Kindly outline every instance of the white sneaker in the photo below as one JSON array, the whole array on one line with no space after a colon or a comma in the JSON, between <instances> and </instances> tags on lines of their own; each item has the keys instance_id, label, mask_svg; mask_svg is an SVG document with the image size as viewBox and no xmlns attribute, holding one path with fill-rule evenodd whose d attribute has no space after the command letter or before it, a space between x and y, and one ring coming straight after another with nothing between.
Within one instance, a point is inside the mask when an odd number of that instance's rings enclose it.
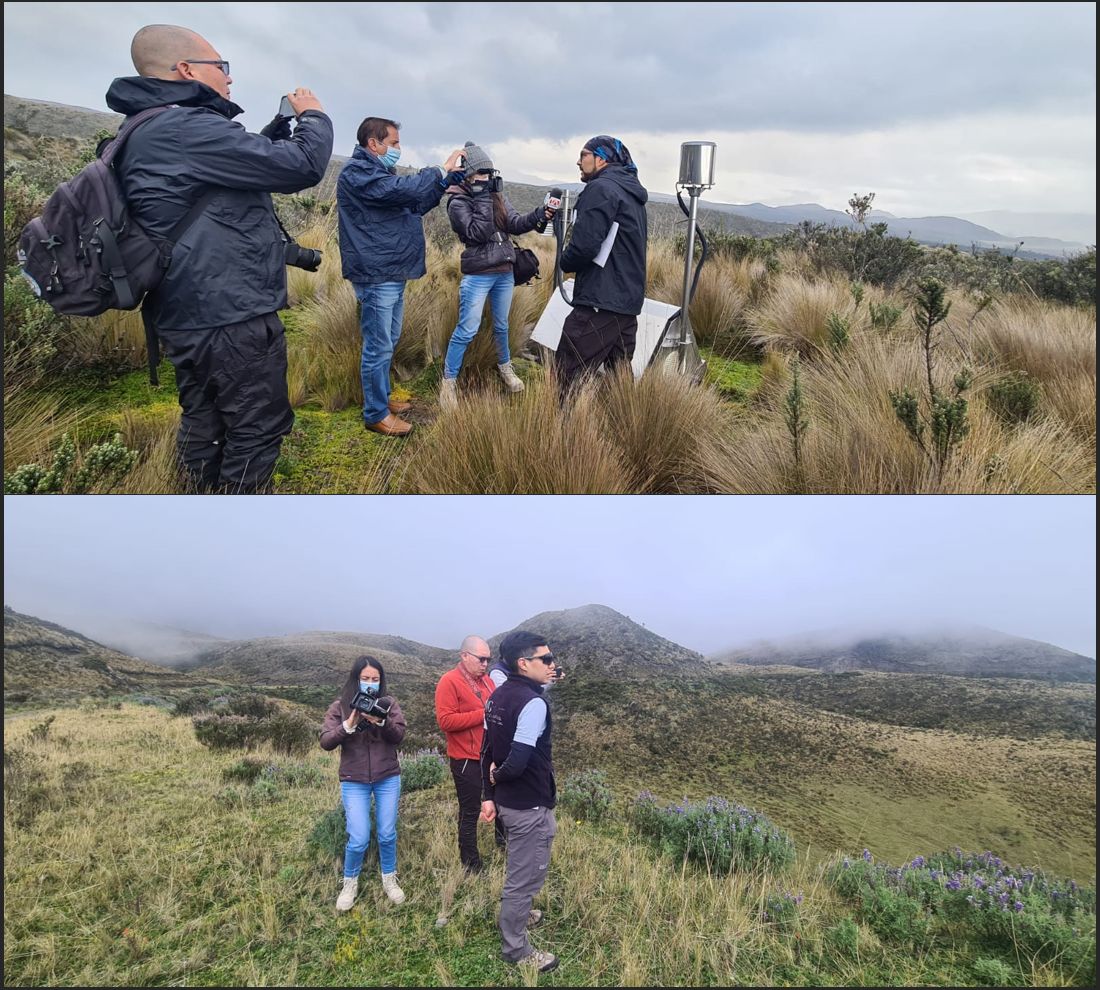
<instances>
[{"instance_id":1,"label":"white sneaker","mask_svg":"<svg viewBox=\"0 0 1100 990\"><path fill-rule=\"evenodd\" d=\"M396 873L382 874L382 881L384 892L391 901L396 904L400 904L404 902L406 898L404 893L398 884Z\"/></svg>"},{"instance_id":2,"label":"white sneaker","mask_svg":"<svg viewBox=\"0 0 1100 990\"><path fill-rule=\"evenodd\" d=\"M516 374L510 361L502 364L498 364L498 370L506 389L510 392L516 393L523 391L525 387L522 381Z\"/></svg>"},{"instance_id":3,"label":"white sneaker","mask_svg":"<svg viewBox=\"0 0 1100 990\"><path fill-rule=\"evenodd\" d=\"M356 898L358 887L358 877L344 877L343 886L336 903L336 907L338 911L345 912L351 909Z\"/></svg>"},{"instance_id":4,"label":"white sneaker","mask_svg":"<svg viewBox=\"0 0 1100 990\"><path fill-rule=\"evenodd\" d=\"M457 409L458 405L456 379L442 378L441 383L439 397L439 403L442 410L447 411L451 411Z\"/></svg>"}]
</instances>

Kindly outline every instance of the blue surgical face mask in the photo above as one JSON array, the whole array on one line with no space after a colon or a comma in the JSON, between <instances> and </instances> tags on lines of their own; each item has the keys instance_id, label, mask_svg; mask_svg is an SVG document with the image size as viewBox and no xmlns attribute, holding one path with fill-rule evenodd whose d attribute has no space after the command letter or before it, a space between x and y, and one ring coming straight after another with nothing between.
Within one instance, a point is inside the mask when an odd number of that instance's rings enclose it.
<instances>
[{"instance_id":1,"label":"blue surgical face mask","mask_svg":"<svg viewBox=\"0 0 1100 990\"><path fill-rule=\"evenodd\" d=\"M401 152L399 148L393 147L389 147L384 155L380 156L382 163L390 168L395 167L401 156Z\"/></svg>"},{"instance_id":2,"label":"blue surgical face mask","mask_svg":"<svg viewBox=\"0 0 1100 990\"><path fill-rule=\"evenodd\" d=\"M360 690L364 693L377 694L380 686L379 682L369 682L360 680L359 683Z\"/></svg>"}]
</instances>

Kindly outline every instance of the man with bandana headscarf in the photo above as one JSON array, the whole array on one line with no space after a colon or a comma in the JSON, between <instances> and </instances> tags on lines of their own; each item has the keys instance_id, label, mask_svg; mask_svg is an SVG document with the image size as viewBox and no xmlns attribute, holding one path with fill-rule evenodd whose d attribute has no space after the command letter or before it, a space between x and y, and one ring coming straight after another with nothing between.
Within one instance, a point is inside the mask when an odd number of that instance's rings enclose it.
<instances>
[{"instance_id":1,"label":"man with bandana headscarf","mask_svg":"<svg viewBox=\"0 0 1100 990\"><path fill-rule=\"evenodd\" d=\"M649 195L637 178L637 169L627 148L616 138L604 134L587 141L577 162L585 188L578 198L570 242L561 258L562 271L576 273L573 295L574 308L566 320L555 359L560 392L563 399L578 378L606 364L609 370L633 358L638 318L645 296L647 227L646 203ZM609 255L602 266L595 260L614 229Z\"/></svg>"}]
</instances>

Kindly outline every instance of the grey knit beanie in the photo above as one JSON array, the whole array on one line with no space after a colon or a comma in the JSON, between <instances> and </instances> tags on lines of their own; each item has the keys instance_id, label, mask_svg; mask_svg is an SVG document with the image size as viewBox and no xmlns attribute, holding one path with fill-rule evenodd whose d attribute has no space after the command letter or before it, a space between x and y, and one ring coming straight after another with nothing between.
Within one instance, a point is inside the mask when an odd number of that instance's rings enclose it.
<instances>
[{"instance_id":1,"label":"grey knit beanie","mask_svg":"<svg viewBox=\"0 0 1100 990\"><path fill-rule=\"evenodd\" d=\"M464 146L464 155L466 159L465 172L469 174L485 171L494 171L494 166L492 160L484 150L472 142L468 140Z\"/></svg>"}]
</instances>

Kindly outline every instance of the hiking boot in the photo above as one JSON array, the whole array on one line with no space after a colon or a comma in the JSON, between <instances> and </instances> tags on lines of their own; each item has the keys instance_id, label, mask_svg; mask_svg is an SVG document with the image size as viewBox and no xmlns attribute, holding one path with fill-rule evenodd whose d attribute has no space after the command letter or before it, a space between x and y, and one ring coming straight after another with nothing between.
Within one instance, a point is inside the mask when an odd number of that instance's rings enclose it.
<instances>
[{"instance_id":1,"label":"hiking boot","mask_svg":"<svg viewBox=\"0 0 1100 990\"><path fill-rule=\"evenodd\" d=\"M517 965L521 965L525 966L530 965L536 967L538 972L548 972L557 968L559 961L558 957L551 953L540 949L534 949L530 954L517 962Z\"/></svg>"},{"instance_id":2,"label":"hiking boot","mask_svg":"<svg viewBox=\"0 0 1100 990\"><path fill-rule=\"evenodd\" d=\"M523 391L525 387L524 384L516 374L510 361L498 365L498 371L505 387L509 392L516 393Z\"/></svg>"},{"instance_id":3,"label":"hiking boot","mask_svg":"<svg viewBox=\"0 0 1100 990\"><path fill-rule=\"evenodd\" d=\"M396 873L384 874L382 876L382 883L385 894L394 904L400 904L404 902L406 898L404 893L398 884Z\"/></svg>"},{"instance_id":4,"label":"hiking boot","mask_svg":"<svg viewBox=\"0 0 1100 990\"><path fill-rule=\"evenodd\" d=\"M457 409L458 405L457 392L457 383L456 379L442 378L441 383L439 397L439 403L442 410L447 411L451 411Z\"/></svg>"},{"instance_id":5,"label":"hiking boot","mask_svg":"<svg viewBox=\"0 0 1100 990\"><path fill-rule=\"evenodd\" d=\"M357 895L358 887L358 877L344 877L343 886L336 903L336 908L338 911L345 912L351 909Z\"/></svg>"},{"instance_id":6,"label":"hiking boot","mask_svg":"<svg viewBox=\"0 0 1100 990\"><path fill-rule=\"evenodd\" d=\"M526 927L529 929L536 927L543 921L544 916L542 911L538 909L530 909Z\"/></svg>"}]
</instances>

